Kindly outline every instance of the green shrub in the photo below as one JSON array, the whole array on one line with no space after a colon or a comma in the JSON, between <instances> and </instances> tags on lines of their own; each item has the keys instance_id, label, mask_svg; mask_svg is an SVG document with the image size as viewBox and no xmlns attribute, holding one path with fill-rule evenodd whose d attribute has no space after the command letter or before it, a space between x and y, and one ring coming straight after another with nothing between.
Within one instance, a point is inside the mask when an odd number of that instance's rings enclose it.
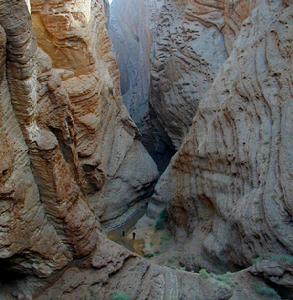
<instances>
[{"instance_id":1,"label":"green shrub","mask_svg":"<svg viewBox=\"0 0 293 300\"><path fill-rule=\"evenodd\" d=\"M218 284L224 285L230 287L234 287L238 284L234 281L233 276L233 274L229 272L223 274L219 274L209 273L206 269L202 269L199 271L199 275L202 279L206 279L210 278L215 280L219 283Z\"/></svg>"},{"instance_id":2,"label":"green shrub","mask_svg":"<svg viewBox=\"0 0 293 300\"><path fill-rule=\"evenodd\" d=\"M155 224L155 228L156 230L160 230L164 229L166 224L168 220L168 213L166 209L164 209L160 214L158 219L157 220Z\"/></svg>"},{"instance_id":3,"label":"green shrub","mask_svg":"<svg viewBox=\"0 0 293 300\"><path fill-rule=\"evenodd\" d=\"M272 288L265 286L261 285L258 285L255 287L255 291L260 295L269 297L269 299L281 299L277 292Z\"/></svg>"},{"instance_id":4,"label":"green shrub","mask_svg":"<svg viewBox=\"0 0 293 300\"><path fill-rule=\"evenodd\" d=\"M227 273L221 274L216 274L212 277L214 278L218 281L219 281L231 287L235 287L237 285L233 278L233 277L232 273L228 272Z\"/></svg>"},{"instance_id":5,"label":"green shrub","mask_svg":"<svg viewBox=\"0 0 293 300\"><path fill-rule=\"evenodd\" d=\"M146 253L148 254L144 254L145 259L146 258L150 258L154 256L154 253Z\"/></svg>"},{"instance_id":6,"label":"green shrub","mask_svg":"<svg viewBox=\"0 0 293 300\"><path fill-rule=\"evenodd\" d=\"M261 262L263 259L261 257L257 257L253 259L253 263L255 264Z\"/></svg>"},{"instance_id":7,"label":"green shrub","mask_svg":"<svg viewBox=\"0 0 293 300\"><path fill-rule=\"evenodd\" d=\"M199 272L199 276L203 279L207 279L211 276L210 275L206 269L201 269Z\"/></svg>"},{"instance_id":8,"label":"green shrub","mask_svg":"<svg viewBox=\"0 0 293 300\"><path fill-rule=\"evenodd\" d=\"M121 291L117 291L113 293L112 296L112 300L131 300L130 296L128 294Z\"/></svg>"}]
</instances>

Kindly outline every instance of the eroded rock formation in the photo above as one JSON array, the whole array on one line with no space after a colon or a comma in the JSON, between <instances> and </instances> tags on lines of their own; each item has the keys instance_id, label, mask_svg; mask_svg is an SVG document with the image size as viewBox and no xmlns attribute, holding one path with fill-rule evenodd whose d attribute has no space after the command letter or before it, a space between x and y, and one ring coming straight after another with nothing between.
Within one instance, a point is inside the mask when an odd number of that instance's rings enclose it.
<instances>
[{"instance_id":1,"label":"eroded rock formation","mask_svg":"<svg viewBox=\"0 0 293 300\"><path fill-rule=\"evenodd\" d=\"M125 212L129 207L149 193L157 175L157 170L155 164L139 141L136 126L129 117L121 101L119 93L118 70L111 54L111 45L107 34L103 2L97 1L88 2L82 1L31 1L32 7L34 30L38 40L39 49L32 34L31 17L24 1L1 1L0 19L1 29L1 139L3 146L1 146L1 258L6 259L5 264L22 271L40 276L47 276L56 269L62 268L74 257L85 256L92 251L96 243L98 216L102 222L115 218Z\"/></svg>"},{"instance_id":2,"label":"eroded rock formation","mask_svg":"<svg viewBox=\"0 0 293 300\"><path fill-rule=\"evenodd\" d=\"M191 124L192 119L195 114L199 101L201 100L211 85L220 67L227 58L227 53L223 36L221 30L224 24L224 1L211 1L207 2L197 1L165 1L162 7L154 41L152 60L152 91L151 104L156 113L156 117L168 136L171 140L174 147L178 149Z\"/></svg>"},{"instance_id":3,"label":"eroded rock formation","mask_svg":"<svg viewBox=\"0 0 293 300\"><path fill-rule=\"evenodd\" d=\"M219 72L207 94L201 100L191 128L185 141L158 183L154 203L168 203L170 216L173 230L182 236L182 231L187 234L186 245L187 252L194 251L194 266L203 265L203 258L218 265L209 268L216 268L222 265L229 268L250 265L255 257L269 257L273 254L293 255L293 233L292 172L293 168L292 149L293 108L292 103L292 79L290 74L292 70L292 5L285 1L275 1L259 1L253 5L248 1L242 1L241 8L246 3L251 10L250 15L243 23L239 34L233 46L229 42L230 55ZM229 30L226 30L228 38L232 37Z\"/></svg>"},{"instance_id":4,"label":"eroded rock formation","mask_svg":"<svg viewBox=\"0 0 293 300\"><path fill-rule=\"evenodd\" d=\"M224 276L206 273L196 274L154 265L112 242L102 235L99 223L116 219L137 201L147 196L157 176L156 166L140 142L138 131L121 102L118 69L111 53L111 47L106 28L105 1L41 0L0 0L0 285L0 299L111 299L114 291L124 291L133 299L266 299L255 288L256 284L266 287L261 278L284 287L291 287L292 268L289 262L265 260L246 270ZM261 5L244 24L235 47L205 99L200 103L198 113L187 139L169 167L157 189L160 198L171 202L170 212L173 228L182 228L191 233L192 238L197 231L203 238L203 244L194 249L205 249L209 255L223 262L223 252L228 263L248 265L254 256L260 253L267 257L269 252L292 253L291 205L290 200L292 175L290 130L292 126L292 106L289 101L290 41L288 22L290 15L289 3L275 0Z\"/></svg>"},{"instance_id":5,"label":"eroded rock formation","mask_svg":"<svg viewBox=\"0 0 293 300\"><path fill-rule=\"evenodd\" d=\"M51 57L54 67L61 77L63 85L68 95L76 136L76 150L81 169L85 175L84 190L91 195L91 199L102 222L113 219L122 214L139 199L143 198L150 193L153 184L157 177L156 166L144 148L138 140L139 135L136 126L129 117L120 100L119 72L111 52L111 44L107 32L103 1L68 1L60 3L60 1L32 1L32 11L34 31L37 36L39 46ZM136 169L131 168L135 165Z\"/></svg>"},{"instance_id":6,"label":"eroded rock formation","mask_svg":"<svg viewBox=\"0 0 293 300\"><path fill-rule=\"evenodd\" d=\"M151 86L151 58L153 46L153 37L155 36L156 26L163 1L145 0L136 1L134 6L133 1L127 0L124 1L116 0L111 3L110 23L109 30L111 38L113 42L113 49L117 58L121 74L121 89L124 102L131 116L140 130L142 137L142 142L156 162L160 171L164 170L169 162L174 150L168 136L164 133L164 129L157 122L156 115L150 106Z\"/></svg>"}]
</instances>

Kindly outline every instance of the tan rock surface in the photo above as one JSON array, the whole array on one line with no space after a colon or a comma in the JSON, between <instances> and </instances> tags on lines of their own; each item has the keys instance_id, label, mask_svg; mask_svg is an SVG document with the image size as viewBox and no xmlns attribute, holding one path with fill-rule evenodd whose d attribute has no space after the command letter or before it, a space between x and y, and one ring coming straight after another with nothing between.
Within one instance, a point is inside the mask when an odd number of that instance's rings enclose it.
<instances>
[{"instance_id":1,"label":"tan rock surface","mask_svg":"<svg viewBox=\"0 0 293 300\"><path fill-rule=\"evenodd\" d=\"M293 163L291 151L292 145L293 112L292 107L292 80L291 76L292 66L292 6L282 1L260 1L258 8L251 11L251 17L245 20L231 53L207 94L200 103L191 128L183 144L157 185L154 203L168 203L173 229L178 233L184 231L189 235L186 241L187 252L193 249L195 258L193 263L201 265L203 257L228 267L250 265L255 257L269 257L273 254L293 254L292 218L293 214L292 197L292 177Z\"/></svg>"},{"instance_id":2,"label":"tan rock surface","mask_svg":"<svg viewBox=\"0 0 293 300\"><path fill-rule=\"evenodd\" d=\"M256 293L254 285L263 283L255 274L271 278L274 274L267 262L223 278L215 275L195 274L154 265L110 241L99 233L99 215L103 222L123 213L134 202L145 196L157 174L154 164L139 141L136 127L126 112L119 95L118 70L110 50L111 46L107 34L104 1L43 0L31 0L33 21L39 48L33 35L30 14L25 0L0 0L0 249L0 299L111 299L114 291L122 290L135 299L259 299L266 298ZM265 49L280 49L271 64L270 72L282 67L285 71L279 74L281 85L274 85L280 92L269 112L275 112L273 120L281 121L280 115L290 121L290 107L286 101L288 90L286 83L289 65L287 60L288 42L287 18L289 9L282 8L280 4L275 7L266 5L247 25L240 43L232 53L221 78L234 86L238 78L234 73L252 76L261 75L259 81L263 78L271 78L264 73L251 71L249 63L235 64L240 69L229 69L230 62L236 59L238 48L242 60L259 48L243 49L248 33L256 34L251 42L258 41L258 35L265 36L267 43ZM279 166L283 191L290 194L290 164L275 164L280 156L288 157L291 140L287 138L292 123L276 123L269 128L270 118L265 125L262 133L264 144L257 145L252 135L245 135L256 150L273 144L266 140L282 136L274 147L268 161L268 173L263 167L252 169L252 179L259 180L267 194L282 191L280 186L272 186L271 181L279 183L272 171L273 167ZM271 234L278 234L283 244L280 250L290 249L290 223L272 218L266 201L260 201L264 208L266 221L279 222L278 232L274 228L267 232L264 225L265 241ZM214 97L210 96L199 108L214 115ZM290 198L283 197L275 198L278 207L290 209ZM260 31L252 31L260 15L264 18L261 26L267 35ZM271 48L275 40L269 40L273 33L279 33L279 48ZM221 95L222 85L216 82L210 92ZM185 165L183 159L180 171L176 169L181 174L187 169L192 170L193 164ZM289 276L284 276L278 281L271 281L285 286ZM272 244L265 244L269 250L276 249L276 239L272 239ZM233 206L232 222L241 213ZM231 207L225 202L226 213L231 217ZM279 99L282 99L284 114L280 114ZM240 251L241 258L249 260L250 256ZM188 141L182 149L194 149ZM208 192L213 192L214 186L204 185ZM175 218L177 212L172 210L174 223L181 220ZM282 265L284 272L291 271L291 267ZM262 123L252 123L252 127L261 128ZM229 222L224 223L220 221L215 225L230 226ZM250 158L249 165L254 166L255 159ZM191 132L190 142L197 142ZM192 177L178 177L175 173L174 180ZM186 162L192 161L186 151ZM224 169L223 160L216 160ZM203 148L213 145L202 143ZM181 157L179 152L173 163ZM216 113L224 112L216 107ZM283 241L284 231L288 238ZM246 192L250 186L244 184ZM228 139L234 136L229 132ZM186 194L190 191L188 184Z\"/></svg>"},{"instance_id":3,"label":"tan rock surface","mask_svg":"<svg viewBox=\"0 0 293 300\"><path fill-rule=\"evenodd\" d=\"M202 300L212 300L229 299L233 300L260 299L267 299L256 293L254 286L262 283L245 270L237 274L227 274L227 281L222 281L224 277L213 274L195 274L171 269L151 264L148 262L100 236L98 246L93 256L88 259L78 262L67 268L55 279L53 284L47 281L43 281L37 284L30 280L30 289L21 285L14 285L13 296L26 299L32 296L35 299L43 300L52 299L68 300L75 299L96 299L111 300L114 294L123 292L131 299L146 299L153 300L166 299L170 300L181 299L193 300L194 298ZM0 290L0 296L3 295L3 290ZM10 287L5 287L9 291Z\"/></svg>"},{"instance_id":4,"label":"tan rock surface","mask_svg":"<svg viewBox=\"0 0 293 300\"><path fill-rule=\"evenodd\" d=\"M249 15L255 1L240 1L236 0L222 1L206 1L188 0L184 1L170 0L165 0L160 12L154 42L152 54L152 86L151 105L161 126L171 140L174 147L178 149L187 133L197 109L199 103L204 97L216 76L220 68L226 60L241 26L242 21Z\"/></svg>"},{"instance_id":5,"label":"tan rock surface","mask_svg":"<svg viewBox=\"0 0 293 300\"><path fill-rule=\"evenodd\" d=\"M119 94L118 71L110 50L111 46L106 30L103 2L93 1L90 6L85 0L78 3L70 1L31 1L34 25L39 44L43 49L38 48L32 34L31 17L24 1L0 1L1 46L1 108L0 133L3 144L0 149L1 157L1 179L0 183L1 215L0 256L5 259L4 268L11 266L25 273L47 276L54 270L62 268L75 257L87 256L96 245L98 215L104 221L125 213L128 207L148 194L157 175L156 166L146 151L137 139L137 129L123 107ZM89 197L96 209L95 214L89 203ZM135 173L131 170L136 165ZM53 63L48 55L52 55Z\"/></svg>"},{"instance_id":6,"label":"tan rock surface","mask_svg":"<svg viewBox=\"0 0 293 300\"><path fill-rule=\"evenodd\" d=\"M33 23L39 45L52 59L54 68L58 70L68 95L76 133L76 142L78 157L81 167L85 173L85 179L84 190L91 195L97 213L103 222L114 218L122 214L137 201L150 193L153 183L157 176L156 166L148 154L137 140L138 136L137 128L129 117L121 101L118 69L111 52L111 45L106 28L107 21L104 11L104 1L32 1ZM136 173L132 174L133 165L137 166ZM134 181L134 177L140 178Z\"/></svg>"}]
</instances>

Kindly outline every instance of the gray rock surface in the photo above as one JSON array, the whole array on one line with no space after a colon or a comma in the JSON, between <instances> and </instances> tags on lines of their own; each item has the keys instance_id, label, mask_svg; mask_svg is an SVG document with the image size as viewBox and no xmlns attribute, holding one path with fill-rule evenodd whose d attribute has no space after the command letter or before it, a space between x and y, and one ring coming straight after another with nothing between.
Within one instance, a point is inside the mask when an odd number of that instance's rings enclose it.
<instances>
[{"instance_id":1,"label":"gray rock surface","mask_svg":"<svg viewBox=\"0 0 293 300\"><path fill-rule=\"evenodd\" d=\"M291 89L292 85L292 6L285 1L270 1L259 1L256 8L251 10L251 16L244 21L229 57L219 72L207 94L200 103L191 128L184 142L158 183L153 203L168 205L173 230L181 236L183 231L188 235L186 242L197 257L197 262L200 266L204 257L225 267L248 266L258 256L267 258L274 254L293 254L293 239L292 172L293 168L292 151L292 138L293 118Z\"/></svg>"},{"instance_id":2,"label":"gray rock surface","mask_svg":"<svg viewBox=\"0 0 293 300\"><path fill-rule=\"evenodd\" d=\"M113 50L116 56L121 75L121 90L124 102L130 115L138 127L141 133L141 140L158 165L160 171L164 170L174 152L172 145L162 127L157 122L157 118L150 104L151 90L151 59L153 44L153 38L156 33L156 25L159 21L160 12L163 1L153 1L139 0L134 3L130 0L121 1L119 0L114 0L111 5L109 33L113 43Z\"/></svg>"}]
</instances>

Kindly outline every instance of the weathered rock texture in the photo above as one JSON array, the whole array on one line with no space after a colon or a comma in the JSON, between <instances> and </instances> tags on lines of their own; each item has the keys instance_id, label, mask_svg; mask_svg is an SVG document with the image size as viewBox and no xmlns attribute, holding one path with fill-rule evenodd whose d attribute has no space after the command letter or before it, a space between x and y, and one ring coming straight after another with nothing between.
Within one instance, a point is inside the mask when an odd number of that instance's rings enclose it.
<instances>
[{"instance_id":1,"label":"weathered rock texture","mask_svg":"<svg viewBox=\"0 0 293 300\"><path fill-rule=\"evenodd\" d=\"M178 149L184 136L187 132L199 102L206 91L211 84L220 66L225 60L227 56L223 38L217 25L223 21L223 15L218 3L215 2L215 7L205 6L196 2L188 3L192 1L165 1L161 11L160 17L155 37L152 61L152 93L151 104L161 125L165 130L175 148Z\"/></svg>"},{"instance_id":2,"label":"weathered rock texture","mask_svg":"<svg viewBox=\"0 0 293 300\"><path fill-rule=\"evenodd\" d=\"M187 244L194 252L196 265L204 257L227 267L250 265L255 257L269 257L273 254L293 254L293 175L292 139L293 121L292 80L292 18L293 8L288 1L243 1L238 5L250 8L250 16L239 26L244 17L225 16L225 19L234 20L236 29L241 28L235 43L229 42L229 48L233 48L229 57L215 79L207 94L201 100L191 128L183 144L159 182L156 191L155 203L168 203L172 229L178 233L184 231L188 234ZM231 30L227 30L227 40L231 41L236 34L231 35ZM212 52L215 47L211 44Z\"/></svg>"},{"instance_id":3,"label":"weathered rock texture","mask_svg":"<svg viewBox=\"0 0 293 300\"><path fill-rule=\"evenodd\" d=\"M170 147L171 143L167 140L162 128L158 126L155 115L150 106L151 82L151 53L153 45L153 39L158 21L159 14L163 1L145 0L136 1L134 6L133 1L129 0L122 1L118 0L114 0L111 5L110 22L109 30L121 74L121 89L124 102L131 116L140 130L142 136L141 140L158 165L160 171L166 168L174 151Z\"/></svg>"},{"instance_id":4,"label":"weathered rock texture","mask_svg":"<svg viewBox=\"0 0 293 300\"><path fill-rule=\"evenodd\" d=\"M144 148L138 140L138 131L135 125L129 117L120 99L119 72L111 52L111 44L106 29L107 18L105 18L103 1L60 1L32 1L33 25L38 41L38 45L51 57L54 67L61 77L64 88L67 92L75 130L77 156L85 179L83 183L84 191L90 195L96 209L96 213L100 215L102 222L115 218L123 213L138 200L148 195L157 176L156 166Z\"/></svg>"},{"instance_id":5,"label":"weathered rock texture","mask_svg":"<svg viewBox=\"0 0 293 300\"><path fill-rule=\"evenodd\" d=\"M233 41L239 30L242 20L248 16L250 5L249 1L187 1L165 0L161 10L154 41L152 57L152 88L151 105L161 126L171 140L174 147L178 149L191 124L199 103L204 97L216 76L220 68L225 61L232 46Z\"/></svg>"},{"instance_id":6,"label":"weathered rock texture","mask_svg":"<svg viewBox=\"0 0 293 300\"><path fill-rule=\"evenodd\" d=\"M103 2L99 1L31 1L34 27L40 49L33 37L30 16L25 1L0 1L1 49L1 106L0 133L1 137L0 184L0 245L1 269L15 269L40 276L47 276L55 270L63 267L75 257L85 256L92 251L96 243L97 215L102 222L114 218L125 212L129 207L149 193L157 175L156 166L137 138L137 129L122 105L119 93L119 73L111 53L111 45L107 34Z\"/></svg>"},{"instance_id":7,"label":"weathered rock texture","mask_svg":"<svg viewBox=\"0 0 293 300\"><path fill-rule=\"evenodd\" d=\"M99 218L104 221L115 218L134 202L146 194L157 173L154 164L137 138L137 130L122 105L119 93L119 72L110 51L111 46L107 34L104 1L95 0L91 1L55 0L46 1L32 0L33 31L29 11L25 0L0 0L0 207L0 299L110 299L114 290L122 290L128 293L132 299L265 299L256 293L254 285L263 283L254 274L270 278L272 282L286 286L292 272L291 267L283 264L273 265L266 261L250 269L231 275L223 281L220 277L194 274L153 265L106 239L99 231ZM287 89L285 78L289 67L286 60L288 48L286 22L287 10L276 7L274 13L267 12L271 7L265 6L261 12L266 16L263 23L269 38L273 32L278 32L280 57L276 56L271 67L275 75L275 68L284 68L284 72L278 76L283 89L275 103L282 99L284 112L282 116L290 120L290 108L285 96ZM286 122L280 127L270 127L269 135L282 128L282 137L274 147L280 150L277 157L286 157L288 127ZM278 165L280 170L287 170L282 180L283 192L277 190L278 185L263 185L272 191L291 193L286 184L290 179L290 164ZM275 199L280 208L284 202L290 210L289 198L284 197ZM230 84L237 81L237 77L229 77L229 63L224 71ZM274 172L267 172L267 184L272 180L279 181L273 177ZM240 52L245 60L246 51L256 51L257 47ZM274 277L281 267L283 271L278 280ZM274 144L267 142L264 129L263 135L265 146ZM242 67L250 74L249 63ZM255 23L253 18L247 25L248 29ZM269 40L264 39L267 43L265 49L271 49ZM284 222L279 222L281 230L286 228ZM276 156L273 150L269 166ZM244 44L237 47L244 47L247 36L243 36ZM269 112L274 111L280 106L276 105ZM275 123L281 114L275 114ZM286 242L290 246L289 232ZM255 41L261 32L256 31ZM38 46L32 32L36 34ZM208 98L207 104L214 103ZM281 84L273 87L281 89ZM212 109L205 108L212 114Z\"/></svg>"},{"instance_id":8,"label":"weathered rock texture","mask_svg":"<svg viewBox=\"0 0 293 300\"><path fill-rule=\"evenodd\" d=\"M257 278L250 274L251 270L245 270L239 273L224 275L228 277L219 276L212 274L195 274L171 269L152 264L104 238L99 236L97 248L89 258L79 261L61 271L52 279L37 280L31 277L1 286L0 293L1 299L37 299L41 300L54 299L70 300L75 299L100 299L111 300L114 293L124 291L132 299L140 299L155 300L164 299L211 300L229 299L234 300L256 299L264 300L268 298L257 293L255 285L266 287L262 280Z\"/></svg>"}]
</instances>

